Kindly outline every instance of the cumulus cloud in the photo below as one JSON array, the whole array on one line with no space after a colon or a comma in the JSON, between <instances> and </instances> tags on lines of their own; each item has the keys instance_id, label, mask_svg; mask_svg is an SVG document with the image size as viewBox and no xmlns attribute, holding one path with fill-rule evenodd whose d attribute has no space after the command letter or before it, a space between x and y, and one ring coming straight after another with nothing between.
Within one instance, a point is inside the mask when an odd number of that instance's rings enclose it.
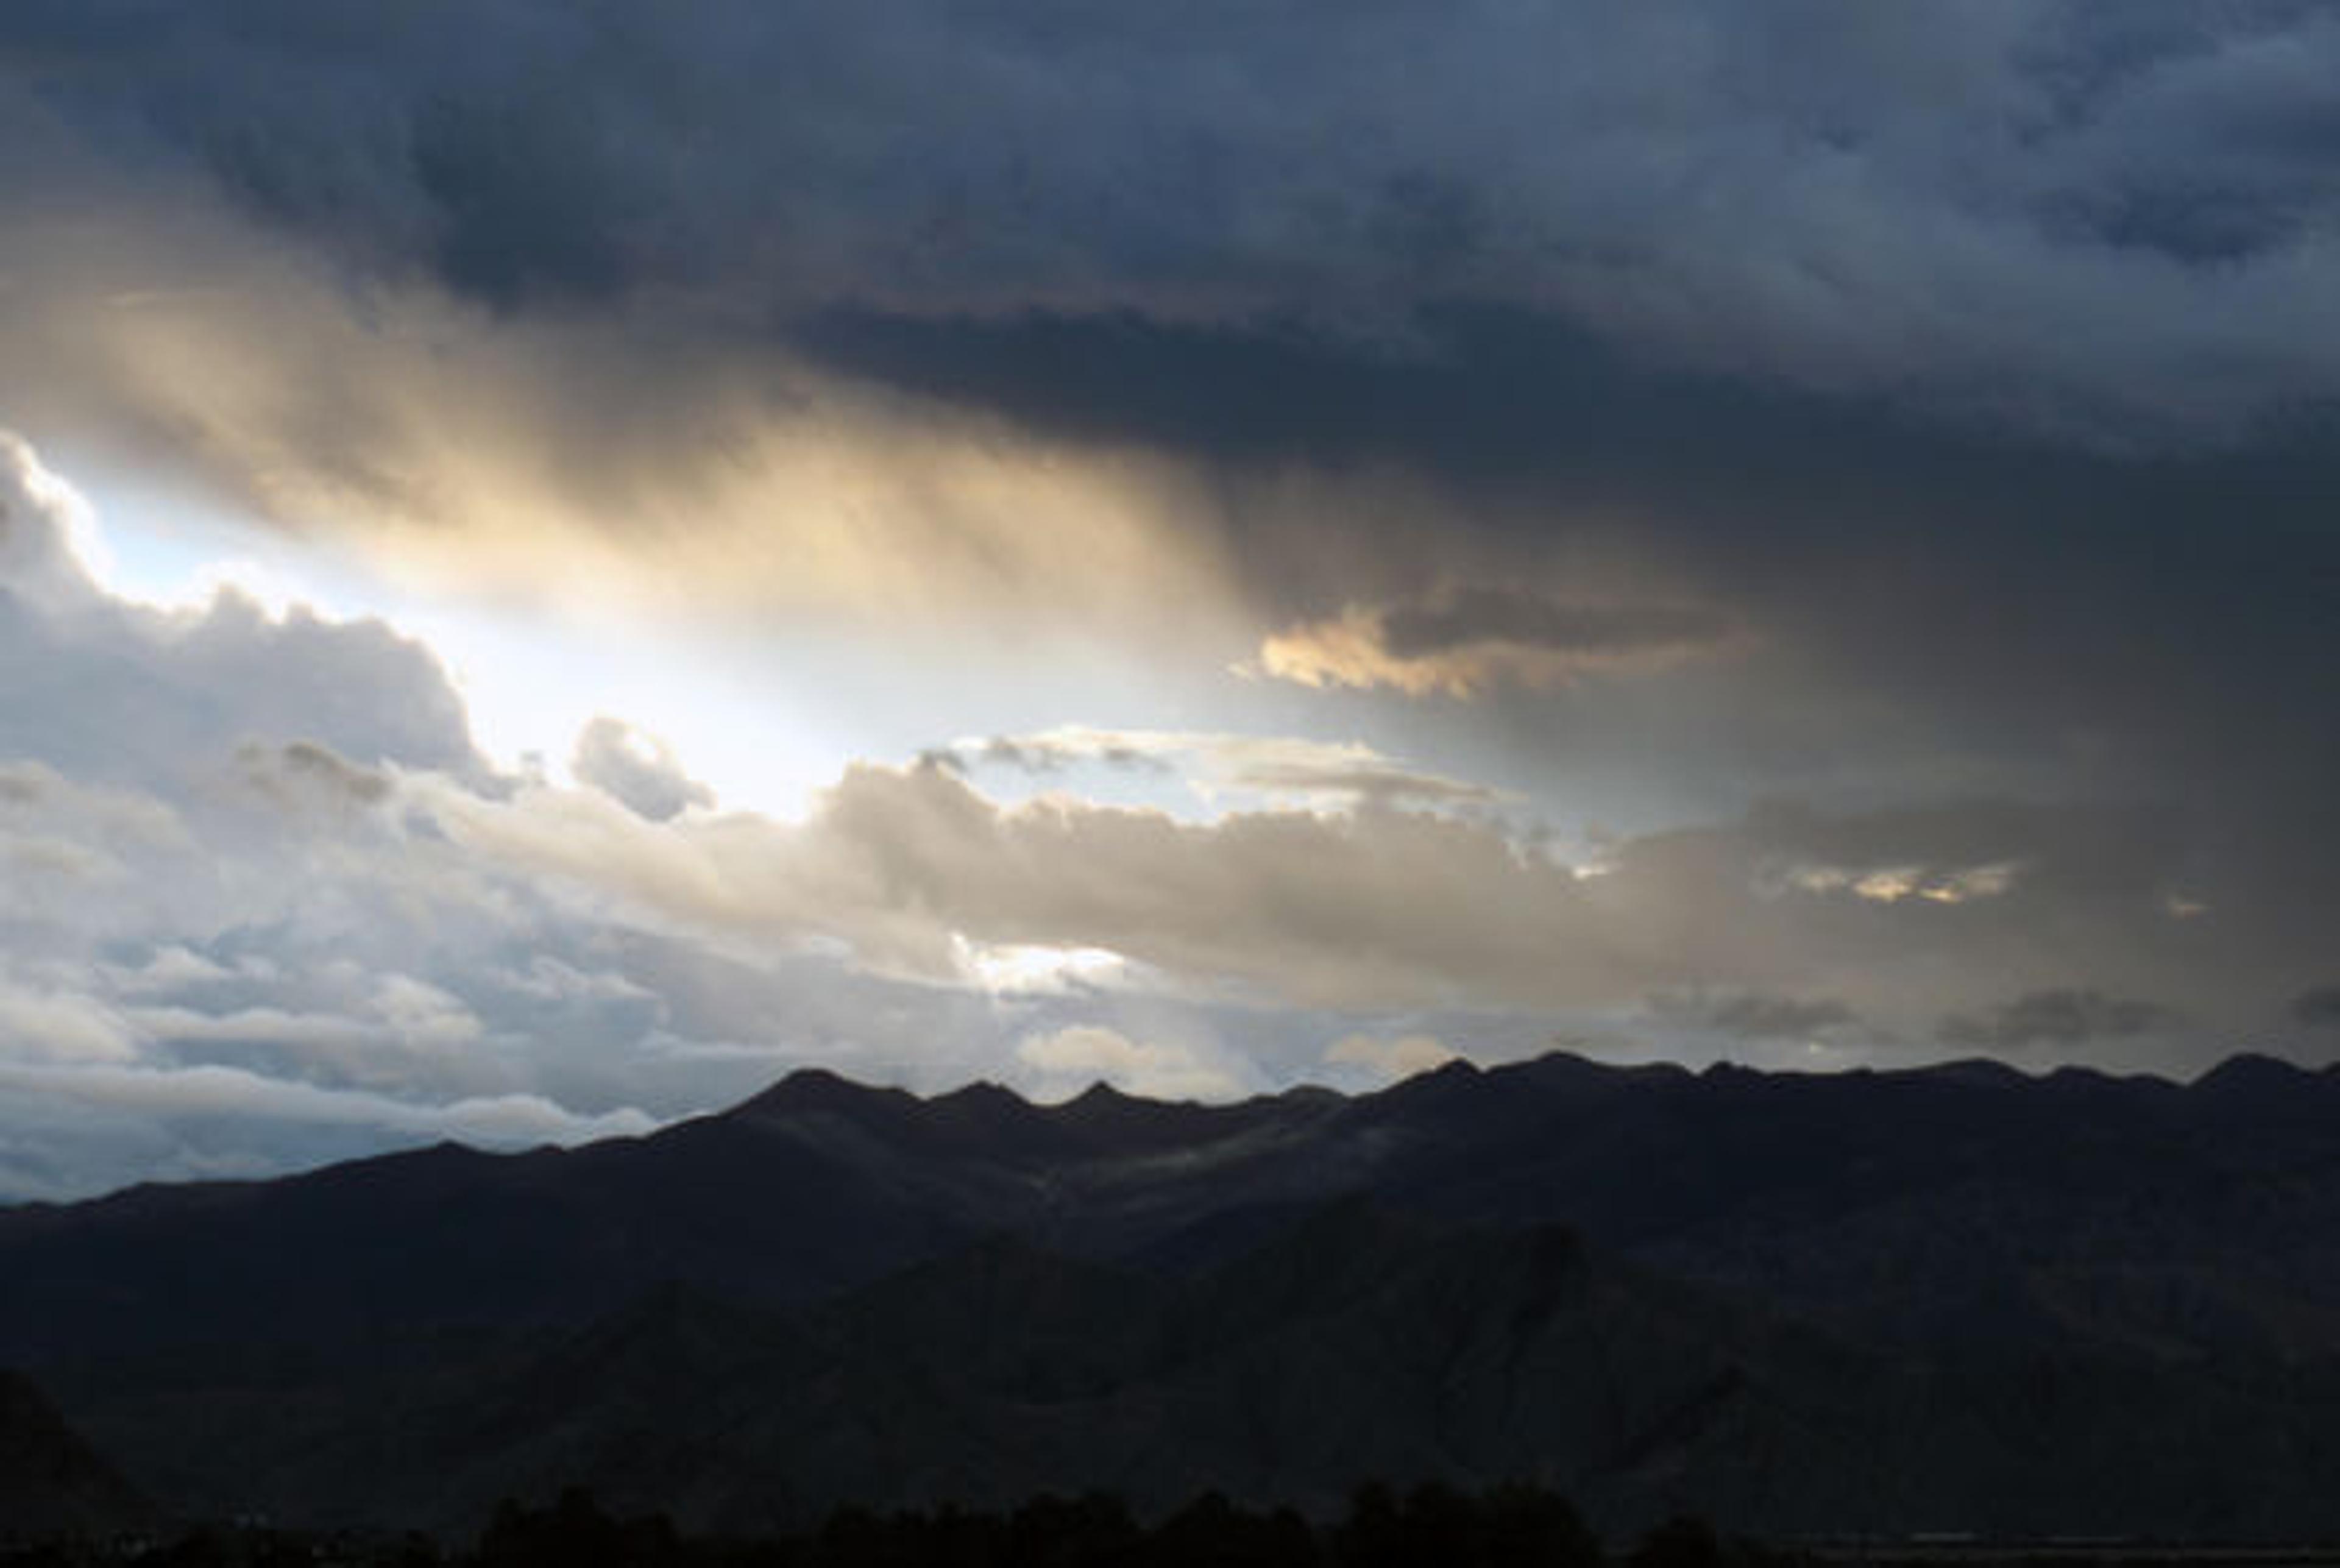
<instances>
[{"instance_id":1,"label":"cumulus cloud","mask_svg":"<svg viewBox=\"0 0 2340 1568\"><path fill-rule=\"evenodd\" d=\"M1468 698L1503 682L1548 689L1594 672L1652 668L1716 651L1732 633L1729 620L1710 610L1679 605L1562 600L1519 590L1480 587L1456 590L1428 601L1378 608L1352 605L1332 619L1297 625L1265 640L1257 664L1265 674L1309 686L1390 687L1408 694Z\"/></svg>"},{"instance_id":2,"label":"cumulus cloud","mask_svg":"<svg viewBox=\"0 0 2340 1568\"><path fill-rule=\"evenodd\" d=\"M489 978L494 958L520 950L542 966L578 948L585 926L558 927L514 879L471 866L394 807L408 768L461 789L489 787L446 674L422 645L378 622L331 620L300 606L275 616L231 595L183 610L159 610L116 597L89 573L102 549L94 512L12 437L0 474L0 650L12 672L0 704L0 1141L43 1151L15 1192L74 1193L134 1176L212 1169L194 1147L135 1119L181 1112L236 1121L234 1169L268 1169L321 1149L353 1153L420 1133L564 1136L645 1126L630 1088L593 1068L630 998L599 997L566 1008L567 1042L528 1037ZM658 1020L630 1016L620 1041L638 1040ZM341 1127L328 1146L299 1129ZM551 1087L590 1107L563 1111Z\"/></svg>"},{"instance_id":3,"label":"cumulus cloud","mask_svg":"<svg viewBox=\"0 0 2340 1568\"><path fill-rule=\"evenodd\" d=\"M1590 912L1590 898L1568 870L1518 849L1499 829L1368 805L1333 817L1297 809L1242 812L1211 824L1182 824L1160 811L1098 806L1054 797L1003 809L942 768L900 769L854 767L800 826L742 817L657 826L582 797L527 790L505 803L435 787L419 798L451 839L475 854L523 866L674 919L774 938L838 937L878 969L946 979L959 971L957 938L1003 945L1101 948L1203 982L1231 981L1304 1003L1448 997L1484 982L1495 997L1568 987L1601 961L1566 940Z\"/></svg>"},{"instance_id":4,"label":"cumulus cloud","mask_svg":"<svg viewBox=\"0 0 2340 1568\"><path fill-rule=\"evenodd\" d=\"M1244 1086L1234 1074L1184 1046L1136 1041L1108 1027L1075 1026L1022 1040L1016 1048L1016 1058L1035 1075L1036 1091L1043 1098L1062 1097L1092 1082L1104 1081L1126 1093L1166 1100L1224 1100L1239 1097Z\"/></svg>"},{"instance_id":5,"label":"cumulus cloud","mask_svg":"<svg viewBox=\"0 0 2340 1568\"><path fill-rule=\"evenodd\" d=\"M52 609L85 603L91 597L90 575L99 551L88 503L72 486L45 465L31 444L15 432L0 428L0 576L13 595Z\"/></svg>"},{"instance_id":6,"label":"cumulus cloud","mask_svg":"<svg viewBox=\"0 0 2340 1568\"><path fill-rule=\"evenodd\" d=\"M193 771L219 766L221 751L248 743L288 748L270 766L362 789L354 774L334 772L342 758L367 767L386 760L474 775L481 771L461 703L435 658L421 644L376 621L332 622L302 605L278 618L232 589L191 610L160 610L113 597L88 575L84 551L68 545L74 530L94 531L85 505L15 437L0 445L0 515L12 542L0 564L0 658L13 674L0 692L0 755L32 756L84 781L183 781Z\"/></svg>"},{"instance_id":7,"label":"cumulus cloud","mask_svg":"<svg viewBox=\"0 0 2340 1568\"><path fill-rule=\"evenodd\" d=\"M692 807L708 808L716 803L712 789L688 776L669 742L618 719L600 716L590 720L580 734L570 763L571 773L581 783L599 789L647 819L664 821Z\"/></svg>"},{"instance_id":8,"label":"cumulus cloud","mask_svg":"<svg viewBox=\"0 0 2340 1568\"><path fill-rule=\"evenodd\" d=\"M479 863L523 868L600 911L808 951L833 943L872 971L947 984L967 979L970 949L1110 952L1193 992L1323 1008L1632 1007L1649 992L1698 986L1717 992L1816 989L1862 1013L1911 1022L1948 976L2031 978L2049 989L2059 960L2038 933L2087 931L2107 972L2150 976L2232 962L2231 934L2166 918L2159 898L2173 853L2155 819L1989 802L1955 808L1834 814L1784 809L1616 842L1597 864L1570 864L1502 822L1362 801L1337 813L1263 807L1190 823L1155 809L1103 805L1058 795L1002 806L947 768L855 766L796 824L736 814L653 824L591 795L529 789L500 800L417 779L411 803ZM1781 876L1780 867L1871 861L1920 868L2021 860L2032 868L2012 889L1988 898L1869 898Z\"/></svg>"}]
</instances>

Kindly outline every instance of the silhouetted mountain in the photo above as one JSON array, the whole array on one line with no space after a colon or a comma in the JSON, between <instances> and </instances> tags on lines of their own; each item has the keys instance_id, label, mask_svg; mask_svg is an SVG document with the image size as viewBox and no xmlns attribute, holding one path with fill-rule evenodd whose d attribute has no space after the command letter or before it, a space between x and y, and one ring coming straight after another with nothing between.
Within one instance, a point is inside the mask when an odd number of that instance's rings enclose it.
<instances>
[{"instance_id":1,"label":"silhouetted mountain","mask_svg":"<svg viewBox=\"0 0 2340 1568\"><path fill-rule=\"evenodd\" d=\"M498 1495L590 1480L612 1496L716 1523L792 1519L839 1498L994 1500L1097 1483L1165 1504L1211 1484L1257 1501L1330 1503L1363 1477L1557 1480L1611 1521L1688 1507L1770 1529L2002 1528L2285 1533L2339 1528L2340 1077L2244 1057L2189 1086L2072 1071L2035 1079L1985 1062L1829 1077L1606 1067L1562 1055L1483 1072L1460 1064L1356 1099L1310 1090L1221 1107L1157 1105L1102 1089L1046 1107L987 1085L929 1099L802 1072L735 1109L638 1139L499 1158L443 1146L268 1183L138 1189L89 1204L0 1212L0 1355L29 1366L155 1495L210 1509L258 1501L282 1517L470 1518Z\"/></svg>"},{"instance_id":2,"label":"silhouetted mountain","mask_svg":"<svg viewBox=\"0 0 2340 1568\"><path fill-rule=\"evenodd\" d=\"M63 1535L107 1536L150 1521L152 1511L121 1476L68 1426L36 1388L23 1377L0 1369L0 1541L42 1539Z\"/></svg>"},{"instance_id":3,"label":"silhouetted mountain","mask_svg":"<svg viewBox=\"0 0 2340 1568\"><path fill-rule=\"evenodd\" d=\"M1556 1476L1635 1516L1661 1513L1702 1486L1762 1513L1780 1485L1836 1487L1859 1421L1803 1402L1822 1384L1832 1400L1860 1397L1859 1366L1819 1341L1629 1270L1594 1263L1566 1232L1457 1232L1352 1200L1314 1213L1264 1246L1204 1275L1178 1282L1056 1255L1002 1236L806 1310L740 1310L682 1288L663 1289L530 1356L521 1356L338 1442L315 1434L221 1464L211 1484L225 1493L251 1474L268 1478L259 1506L359 1519L388 1504L398 1516L473 1524L501 1494L545 1495L580 1481L623 1506L677 1510L687 1523L748 1531L804 1524L842 1496L886 1505L947 1498L1003 1506L1044 1490L1108 1489L1160 1510L1210 1489L1334 1510L1361 1477ZM1742 1439L1749 1425L1835 1432L1750 1466Z\"/></svg>"}]
</instances>

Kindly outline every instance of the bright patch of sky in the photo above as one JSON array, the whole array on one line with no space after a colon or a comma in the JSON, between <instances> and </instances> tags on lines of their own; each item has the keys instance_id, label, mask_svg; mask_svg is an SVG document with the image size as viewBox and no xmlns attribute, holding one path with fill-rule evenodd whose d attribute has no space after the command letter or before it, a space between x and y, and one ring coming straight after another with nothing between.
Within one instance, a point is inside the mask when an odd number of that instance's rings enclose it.
<instances>
[{"instance_id":1,"label":"bright patch of sky","mask_svg":"<svg viewBox=\"0 0 2340 1568\"><path fill-rule=\"evenodd\" d=\"M419 593L366 568L352 557L276 531L246 526L193 500L139 484L134 474L107 470L97 488L106 500L101 521L88 510L77 549L101 583L118 595L163 608L198 609L223 590L243 593L280 617L296 604L340 620L375 616L427 645L441 660L466 705L477 746L501 769L569 780L568 760L580 729L599 714L620 718L655 732L674 747L688 769L715 789L722 805L792 819L801 815L811 791L834 779L858 739L848 730L812 729L793 711L785 687L750 690L738 669L719 666L690 640L657 637L612 615L598 621L551 608Z\"/></svg>"},{"instance_id":2,"label":"bright patch of sky","mask_svg":"<svg viewBox=\"0 0 2340 1568\"><path fill-rule=\"evenodd\" d=\"M571 783L569 761L580 730L598 716L614 717L667 741L685 770L714 789L719 806L793 820L856 759L901 763L955 739L947 730L974 724L973 736L1062 733L1067 712L1145 720L1119 733L1175 739L1199 714L1215 711L1272 736L1274 723L1294 719L1293 694L1219 669L1188 672L1175 682L1137 670L1125 654L1071 640L1049 649L960 650L945 660L912 644L796 627L747 628L731 621L675 627L614 606L518 602L508 595L466 597L440 584L409 585L322 541L240 522L213 506L66 453L64 471L92 474L103 512L82 504L77 547L109 591L162 608L199 609L223 590L239 592L279 616L302 604L334 619L378 618L429 646L465 701L476 744L499 769ZM1188 747L1150 749L1137 765L1073 754L1032 770L971 755L967 770L987 795L1011 806L1054 795L1209 821L1234 809L1323 805L1306 791L1248 788L1219 776ZM1323 745L1377 756L1365 743L1342 739Z\"/></svg>"}]
</instances>

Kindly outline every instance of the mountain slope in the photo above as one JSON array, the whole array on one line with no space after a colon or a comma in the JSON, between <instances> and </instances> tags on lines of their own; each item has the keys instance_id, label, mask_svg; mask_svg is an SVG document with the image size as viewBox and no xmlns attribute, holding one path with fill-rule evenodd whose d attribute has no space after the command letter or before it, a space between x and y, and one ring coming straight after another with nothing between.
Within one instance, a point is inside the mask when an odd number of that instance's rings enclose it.
<instances>
[{"instance_id":1,"label":"mountain slope","mask_svg":"<svg viewBox=\"0 0 2340 1568\"><path fill-rule=\"evenodd\" d=\"M0 1542L45 1539L62 1535L104 1536L138 1526L153 1518L150 1508L111 1466L74 1433L32 1384L17 1374L0 1370Z\"/></svg>"},{"instance_id":2,"label":"mountain slope","mask_svg":"<svg viewBox=\"0 0 2340 1568\"><path fill-rule=\"evenodd\" d=\"M1746 1312L1593 1259L1566 1233L1456 1231L1352 1200L1314 1213L1252 1253L1196 1278L1174 1283L992 1238L808 1310L739 1309L680 1288L666 1290L404 1414L390 1444L374 1421L343 1437L321 1433L220 1473L269 1475L270 1510L471 1524L501 1494L545 1494L580 1479L625 1506L676 1508L694 1523L748 1529L803 1523L842 1496L879 1503L1010 1503L1040 1491L1103 1487L1164 1509L1207 1489L1331 1510L1363 1477L1562 1478L1611 1511L1651 1516L1727 1479L1743 1514L1793 1513L1786 1480L1828 1475L1826 1442L1776 1434L1829 1428L1839 1457L1853 1444L1865 1364ZM1771 1432L1776 1460L1752 1472L1742 1439L1750 1427Z\"/></svg>"},{"instance_id":3,"label":"mountain slope","mask_svg":"<svg viewBox=\"0 0 2340 1568\"><path fill-rule=\"evenodd\" d=\"M275 1474L351 1513L452 1505L404 1454L459 1454L474 1490L628 1474L698 1515L786 1512L886 1484L929 1494L1099 1480L1135 1489L1208 1483L1259 1495L1333 1496L1360 1475L1562 1474L1591 1501L1629 1515L1666 1498L1756 1522L1842 1520L1856 1493L1887 1526L1977 1528L1996 1520L2284 1533L2324 1519L2340 1369L2340 1077L2244 1057L2189 1086L2067 1071L2035 1079L1984 1064L1827 1077L1611 1068L1562 1055L1482 1073L1460 1065L1353 1100L1310 1090L1225 1107L1161 1106L1100 1090L1046 1107L985 1085L929 1100L803 1072L738 1108L639 1139L501 1158L443 1146L268 1183L138 1189L89 1204L0 1212L0 1357L25 1365L157 1496L226 1507L242 1475Z\"/></svg>"}]
</instances>

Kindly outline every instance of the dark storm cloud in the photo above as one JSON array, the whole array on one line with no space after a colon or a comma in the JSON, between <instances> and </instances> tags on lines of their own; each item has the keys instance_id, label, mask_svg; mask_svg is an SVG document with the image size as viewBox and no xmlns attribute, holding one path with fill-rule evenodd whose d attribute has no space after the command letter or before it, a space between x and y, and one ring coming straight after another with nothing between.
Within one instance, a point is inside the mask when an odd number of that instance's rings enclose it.
<instances>
[{"instance_id":1,"label":"dark storm cloud","mask_svg":"<svg viewBox=\"0 0 2340 1568\"><path fill-rule=\"evenodd\" d=\"M1589 602L1617 629L1705 639L1739 630L1775 655L1744 679L1793 681L1798 712L1836 706L1839 734L1869 723L1919 729L1968 756L2062 756L2137 794L2296 788L2303 805L2340 772L2340 732L2303 719L2340 700L2340 625L2329 612L2340 563L2327 499L2340 491L2340 444L2305 426L2236 451L2116 453L1972 424L1929 422L1884 402L1642 365L1546 314L1477 304L1424 307L1404 345L1362 345L1304 328L1072 318L828 320L801 339L829 365L1010 416L1054 434L1197 454L1224 471L1247 577L1285 633L1328 626L1385 652L1389 629L1407 646L1470 636L1472 618L1421 593L1423 578L1513 576L1487 626L1520 621L1529 603ZM1338 489L1324 503L1340 523L1284 531L1273 514L1274 477L1294 470L1348 476L1371 495L1392 470L1426 480L1374 513ZM1637 563L1621 593L1576 581L1568 552L1581 547ZM1741 691L1745 711L1778 710L1775 683ZM1423 670L1417 688L1451 690L1486 683ZM1584 621L1516 629L1583 636Z\"/></svg>"},{"instance_id":2,"label":"dark storm cloud","mask_svg":"<svg viewBox=\"0 0 2340 1568\"><path fill-rule=\"evenodd\" d=\"M753 323L853 302L914 313L1132 311L1155 322L1303 317L1386 337L1423 298L1480 298L1544 313L1632 351L1841 389L1884 389L2115 439L2144 428L2218 437L2335 388L2333 352L2288 326L2321 293L2322 247L2340 190L2327 155L2340 25L2315 6L2093 7L2047 0L1887 14L1839 4L1453 5L1210 6L1165 15L1024 0L859 8L714 0L647 8L586 0L316 7L270 0L168 8L132 0L27 0L0 20L9 74L90 158L142 177L192 168L260 220L312 241L370 277L427 277L508 313L630 302Z\"/></svg>"},{"instance_id":3,"label":"dark storm cloud","mask_svg":"<svg viewBox=\"0 0 2340 1568\"><path fill-rule=\"evenodd\" d=\"M2326 985L2312 988L2298 995L2291 1004L2290 1012L2295 1021L2311 1027L2340 1027L2340 985Z\"/></svg>"},{"instance_id":4,"label":"dark storm cloud","mask_svg":"<svg viewBox=\"0 0 2340 1568\"><path fill-rule=\"evenodd\" d=\"M2027 629L1960 650L1996 685L1998 659L2082 688L2116 646L2094 615L2104 605L2226 646L2290 638L2336 561L2319 509L2340 478L2322 414L2340 394L2340 349L2296 325L2329 310L2336 184L2320 147L2340 29L2313 7L2070 6L2049 0L1889 15L1829 5L1659 4L1618 15L1493 4L1187 9L1176 19L1023 3L856 10L707 0L650 11L579 0L314 9L263 0L193 9L41 0L0 15L8 76L76 151L82 184L193 172L275 232L324 251L362 279L428 280L510 314L628 323L632 368L561 384L580 455L625 446L610 430L690 402L694 355L764 353L993 413L1057 438L1150 447L1223 471L1402 469L1433 480L1411 505L1452 537L1492 531L1502 571L1597 522L1638 532L1641 551L1790 620L1849 625L1856 656L1943 680L1941 646L1994 620ZM1337 610L1342 573L1404 577L1421 543L1360 519L1339 542L1289 535L1239 481L1225 488L1245 581L1287 620ZM2295 585L2238 616L2233 579ZM2300 660L2237 645L2221 657L2278 672ZM651 448L699 451L682 417Z\"/></svg>"},{"instance_id":5,"label":"dark storm cloud","mask_svg":"<svg viewBox=\"0 0 2340 1568\"><path fill-rule=\"evenodd\" d=\"M2133 1037L2174 1021L2169 1010L2151 1002L2109 997L2092 989L2052 989L2028 993L1981 1017L1953 1015L1943 1018L1937 1036L1945 1044L2004 1051L2042 1044L2070 1045Z\"/></svg>"},{"instance_id":6,"label":"dark storm cloud","mask_svg":"<svg viewBox=\"0 0 2340 1568\"><path fill-rule=\"evenodd\" d=\"M1492 640L1569 653L1628 654L1716 641L1727 631L1727 622L1712 613L1687 607L1568 603L1515 589L1467 588L1441 604L1403 606L1387 612L1380 621L1383 649L1397 659L1413 659Z\"/></svg>"}]
</instances>

